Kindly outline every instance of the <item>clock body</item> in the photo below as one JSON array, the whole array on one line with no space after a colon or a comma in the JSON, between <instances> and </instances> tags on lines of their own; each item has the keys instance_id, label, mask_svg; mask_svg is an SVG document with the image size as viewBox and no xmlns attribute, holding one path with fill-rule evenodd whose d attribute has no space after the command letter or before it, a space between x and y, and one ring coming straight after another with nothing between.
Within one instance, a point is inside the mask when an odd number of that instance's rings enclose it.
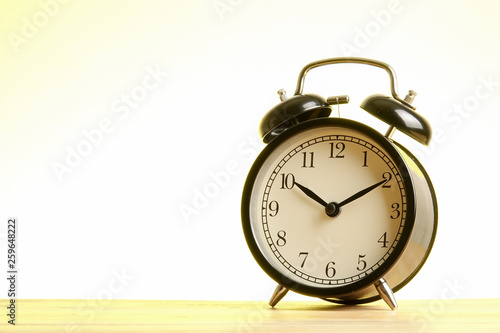
<instances>
[{"instance_id":1,"label":"clock body","mask_svg":"<svg viewBox=\"0 0 500 333\"><path fill-rule=\"evenodd\" d=\"M288 129L272 140L263 150L251 168L244 187L242 202L242 224L247 243L254 257L263 270L281 286L299 293L322 298L334 302L352 304L368 302L380 299L376 286L379 281L384 281L396 292L409 282L421 268L430 253L437 229L437 203L431 182L422 166L408 150L368 126L348 119L336 118L318 118L305 121Z\"/></svg>"}]
</instances>

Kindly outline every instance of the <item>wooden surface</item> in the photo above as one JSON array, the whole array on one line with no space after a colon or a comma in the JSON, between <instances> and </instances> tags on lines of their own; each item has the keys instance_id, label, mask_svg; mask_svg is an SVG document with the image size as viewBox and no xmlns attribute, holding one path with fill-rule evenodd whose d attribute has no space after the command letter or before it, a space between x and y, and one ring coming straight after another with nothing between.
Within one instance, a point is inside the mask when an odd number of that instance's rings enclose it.
<instances>
[{"instance_id":1,"label":"wooden surface","mask_svg":"<svg viewBox=\"0 0 500 333\"><path fill-rule=\"evenodd\" d=\"M399 332L465 332L469 333L486 332L500 332L500 299L485 299L481 300L437 300L399 301L399 308L392 312L382 301L360 306L340 306L321 301L307 302L292 302L282 301L273 310L264 302L168 301L115 300L16 300L16 327L7 324L6 307L8 300L0 300L2 310L0 332L193 332Z\"/></svg>"}]
</instances>

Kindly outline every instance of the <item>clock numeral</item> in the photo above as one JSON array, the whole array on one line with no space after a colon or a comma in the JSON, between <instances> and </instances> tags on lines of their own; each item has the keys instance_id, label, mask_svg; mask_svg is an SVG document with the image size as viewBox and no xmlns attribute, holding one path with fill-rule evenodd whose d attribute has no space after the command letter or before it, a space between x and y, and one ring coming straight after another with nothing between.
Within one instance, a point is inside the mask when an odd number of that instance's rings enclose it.
<instances>
[{"instance_id":1,"label":"clock numeral","mask_svg":"<svg viewBox=\"0 0 500 333\"><path fill-rule=\"evenodd\" d=\"M327 277L331 278L335 276L336 272L335 267L334 269L335 262L329 262L326 266L325 273Z\"/></svg>"},{"instance_id":2,"label":"clock numeral","mask_svg":"<svg viewBox=\"0 0 500 333\"><path fill-rule=\"evenodd\" d=\"M389 182L392 178L392 174L390 172L387 172L383 173L383 179L386 180L382 187L383 188L391 188L391 185L387 183L389 183Z\"/></svg>"},{"instance_id":3,"label":"clock numeral","mask_svg":"<svg viewBox=\"0 0 500 333\"><path fill-rule=\"evenodd\" d=\"M279 175L281 175L281 185L280 189L292 189L295 183L295 179L294 175L290 173L285 175L284 173Z\"/></svg>"},{"instance_id":4,"label":"clock numeral","mask_svg":"<svg viewBox=\"0 0 500 333\"><path fill-rule=\"evenodd\" d=\"M367 151L363 151L363 163L362 167L368 167L367 164Z\"/></svg>"},{"instance_id":5,"label":"clock numeral","mask_svg":"<svg viewBox=\"0 0 500 333\"><path fill-rule=\"evenodd\" d=\"M307 152L303 152L303 161L302 168L314 168L314 152L309 152L309 154L308 156ZM309 158L307 157L309 156Z\"/></svg>"},{"instance_id":6,"label":"clock numeral","mask_svg":"<svg viewBox=\"0 0 500 333\"><path fill-rule=\"evenodd\" d=\"M358 271L362 271L366 269L367 265L367 262L364 260L362 259L366 257L366 255L361 255L361 253L358 257L358 264L357 269Z\"/></svg>"},{"instance_id":7,"label":"clock numeral","mask_svg":"<svg viewBox=\"0 0 500 333\"><path fill-rule=\"evenodd\" d=\"M299 254L299 258L300 256L304 256L304 258L302 262L300 267L303 268L304 266L309 253L310 252L300 252Z\"/></svg>"},{"instance_id":8,"label":"clock numeral","mask_svg":"<svg viewBox=\"0 0 500 333\"><path fill-rule=\"evenodd\" d=\"M401 213L401 212L399 208L400 207L399 203L393 203L391 206L392 210L393 208L393 214L389 217L392 219L398 219L400 217Z\"/></svg>"},{"instance_id":9,"label":"clock numeral","mask_svg":"<svg viewBox=\"0 0 500 333\"><path fill-rule=\"evenodd\" d=\"M285 236L286 238L286 232L283 230L281 230L277 233L278 239L276 242L277 246L282 247L285 245L286 245L286 241Z\"/></svg>"},{"instance_id":10,"label":"clock numeral","mask_svg":"<svg viewBox=\"0 0 500 333\"><path fill-rule=\"evenodd\" d=\"M382 244L382 248L387 248L387 245L389 241L387 239L387 232L386 232L379 238L378 243L381 243Z\"/></svg>"},{"instance_id":11,"label":"clock numeral","mask_svg":"<svg viewBox=\"0 0 500 333\"><path fill-rule=\"evenodd\" d=\"M274 200L275 201L271 201L268 206L270 212L269 215L271 217L273 217L277 215L279 211L279 206L278 202Z\"/></svg>"},{"instance_id":12,"label":"clock numeral","mask_svg":"<svg viewBox=\"0 0 500 333\"><path fill-rule=\"evenodd\" d=\"M342 158L346 157L342 154L344 152L345 148L345 144L342 142L338 142L334 145L333 141L331 144L330 142L330 154L329 158Z\"/></svg>"}]
</instances>

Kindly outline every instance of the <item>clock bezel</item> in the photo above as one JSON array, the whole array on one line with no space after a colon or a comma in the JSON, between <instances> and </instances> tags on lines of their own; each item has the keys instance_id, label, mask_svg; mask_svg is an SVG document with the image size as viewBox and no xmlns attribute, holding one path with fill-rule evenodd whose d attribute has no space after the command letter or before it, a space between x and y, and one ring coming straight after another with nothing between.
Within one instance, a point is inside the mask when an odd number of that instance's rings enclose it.
<instances>
[{"instance_id":1,"label":"clock bezel","mask_svg":"<svg viewBox=\"0 0 500 333\"><path fill-rule=\"evenodd\" d=\"M303 122L287 130L271 141L261 152L252 166L246 180L243 191L241 211L243 230L247 244L253 256L261 268L274 280L279 284L293 291L306 295L325 298L336 297L358 291L374 283L384 276L394 265L404 251L409 240L414 226L416 213L414 187L410 172L403 158L390 140L386 138L377 131L366 125L346 118L319 118ZM319 127L341 127L360 132L367 136L376 144L380 146L393 161L400 173L407 197L407 209L405 223L400 239L387 259L377 268L372 272L359 280L346 285L333 285L329 287L317 287L305 284L297 280L292 280L271 264L265 257L258 245L251 225L250 212L251 197L256 179L262 167L273 151L290 138L303 132Z\"/></svg>"}]
</instances>

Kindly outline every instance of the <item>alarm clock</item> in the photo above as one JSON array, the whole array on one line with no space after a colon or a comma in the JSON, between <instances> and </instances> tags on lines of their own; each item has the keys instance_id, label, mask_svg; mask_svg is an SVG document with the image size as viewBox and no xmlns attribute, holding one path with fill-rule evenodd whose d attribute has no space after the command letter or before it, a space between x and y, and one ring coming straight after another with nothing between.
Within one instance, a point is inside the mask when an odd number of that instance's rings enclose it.
<instances>
[{"instance_id":1,"label":"alarm clock","mask_svg":"<svg viewBox=\"0 0 500 333\"><path fill-rule=\"evenodd\" d=\"M326 59L310 63L301 70L294 95L288 99L283 89L279 91L281 102L266 113L260 124L260 137L266 145L250 169L243 190L241 210L243 232L248 246L257 263L278 285L269 303L273 308L289 290L339 304L360 304L383 299L392 310L398 307L393 294L407 284L419 271L428 257L434 242L437 228L438 213L436 196L430 178L422 165L408 149L391 138L397 129L426 146L430 143L432 132L429 122L416 111L412 103L417 93L410 90L406 98L400 98L397 91L395 71L387 64L377 60L349 57ZM389 75L391 96L376 94L370 96L360 103L361 108L389 125L387 132L383 134L364 124L350 119L331 116L332 106L350 102L347 95L324 98L315 94L303 94L305 75L313 68L340 63L351 63L374 66L385 70Z\"/></svg>"}]
</instances>

